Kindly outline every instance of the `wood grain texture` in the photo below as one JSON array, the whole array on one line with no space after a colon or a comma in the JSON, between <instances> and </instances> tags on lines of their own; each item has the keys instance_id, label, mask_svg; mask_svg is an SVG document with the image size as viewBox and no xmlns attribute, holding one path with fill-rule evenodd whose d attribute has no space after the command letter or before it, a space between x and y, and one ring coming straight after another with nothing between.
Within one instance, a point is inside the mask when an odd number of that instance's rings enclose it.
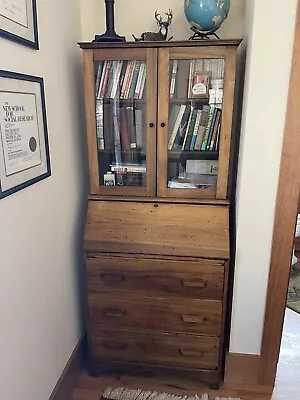
<instances>
[{"instance_id":1,"label":"wood grain texture","mask_svg":"<svg viewBox=\"0 0 300 400\"><path fill-rule=\"evenodd\" d=\"M87 50L83 52L84 81L85 98L86 120L87 137L88 147L89 170L90 184L90 194L99 194L99 174L98 163L97 142L96 129L95 106L95 90L94 75L93 52L92 50Z\"/></svg>"},{"instance_id":2,"label":"wood grain texture","mask_svg":"<svg viewBox=\"0 0 300 400\"><path fill-rule=\"evenodd\" d=\"M121 329L132 329L162 332L172 332L204 335L219 336L221 331L222 304L220 301L193 299L187 299L159 297L123 294L121 298L117 297L113 294L98 294L88 293L89 319L91 326L98 326Z\"/></svg>"},{"instance_id":3,"label":"wood grain texture","mask_svg":"<svg viewBox=\"0 0 300 400\"><path fill-rule=\"evenodd\" d=\"M176 47L170 48L169 55L170 59L194 59L205 58L209 59L220 58L225 58L226 53L227 49L225 46L218 46L212 47L209 46L205 47L200 47L196 48L196 47L191 48L185 47Z\"/></svg>"},{"instance_id":4,"label":"wood grain texture","mask_svg":"<svg viewBox=\"0 0 300 400\"><path fill-rule=\"evenodd\" d=\"M168 138L169 100L169 49L160 49L158 53L158 79L159 83L158 88L158 116L157 139L158 144L157 157L157 191L158 197L166 197L167 193L167 170L168 154L167 150ZM162 122L166 125L164 127L160 126Z\"/></svg>"},{"instance_id":5,"label":"wood grain texture","mask_svg":"<svg viewBox=\"0 0 300 400\"><path fill-rule=\"evenodd\" d=\"M209 369L217 369L218 365L219 341L218 337L188 335L168 333L162 333L131 330L121 330L96 327L91 327L91 352L93 357L108 358L114 360L123 360L129 362L149 363L155 365L160 365L190 367Z\"/></svg>"},{"instance_id":6,"label":"wood grain texture","mask_svg":"<svg viewBox=\"0 0 300 400\"><path fill-rule=\"evenodd\" d=\"M227 386L238 388L241 388L242 385L253 386L257 386L259 382L260 359L260 356L256 355L246 354L228 353L226 359L225 382Z\"/></svg>"},{"instance_id":7,"label":"wood grain texture","mask_svg":"<svg viewBox=\"0 0 300 400\"><path fill-rule=\"evenodd\" d=\"M206 40L194 40L192 41L164 41L142 42L105 43L97 42L81 42L77 44L83 49L92 49L115 48L121 49L124 48L135 48L152 47L156 48L165 47L207 47L208 43ZM241 43L241 39L230 39L226 40L209 40L209 46L217 46L215 47L224 46L232 46L236 47Z\"/></svg>"},{"instance_id":8,"label":"wood grain texture","mask_svg":"<svg viewBox=\"0 0 300 400\"><path fill-rule=\"evenodd\" d=\"M111 48L95 49L94 52L94 59L95 61L116 60L146 60L147 56L147 51L149 51L145 48L128 48L124 49L116 48L115 49L110 47Z\"/></svg>"},{"instance_id":9,"label":"wood grain texture","mask_svg":"<svg viewBox=\"0 0 300 400\"><path fill-rule=\"evenodd\" d=\"M147 49L146 68L147 73L146 78L146 124L147 156L146 163L147 161L147 173L146 177L147 187L147 196L152 197L156 195L156 136L155 132L156 126L156 110L157 88L157 52L153 49ZM155 125L151 127L153 123Z\"/></svg>"},{"instance_id":10,"label":"wood grain texture","mask_svg":"<svg viewBox=\"0 0 300 400\"><path fill-rule=\"evenodd\" d=\"M170 198L164 198L154 197L150 199L142 197L135 197L135 201L142 202L147 202L168 203L172 203L193 204L206 205L225 206L230 205L229 200L225 199L209 199L203 198L189 199L185 198L183 199L174 197ZM89 195L87 200L100 201L104 200L108 201L120 201L120 199L116 199L116 197L112 196ZM130 197L123 195L121 200L125 202L131 202L133 197Z\"/></svg>"},{"instance_id":11,"label":"wood grain texture","mask_svg":"<svg viewBox=\"0 0 300 400\"><path fill-rule=\"evenodd\" d=\"M300 98L298 89L300 85L300 2L298 2L295 31L295 37L292 61L292 65L284 134L275 215L269 277L261 354L263 361L260 373L261 384L272 385L274 384L281 340L290 270L292 249L294 238L295 224L298 206L300 182L300 143L299 139L300 125Z\"/></svg>"},{"instance_id":12,"label":"wood grain texture","mask_svg":"<svg viewBox=\"0 0 300 400\"><path fill-rule=\"evenodd\" d=\"M231 145L232 127L234 96L235 85L236 65L236 48L227 48L226 51L225 67L224 86L224 95L222 113L222 117L220 141L219 160L217 190L216 199L223 199L227 198L228 177L230 154Z\"/></svg>"},{"instance_id":13,"label":"wood grain texture","mask_svg":"<svg viewBox=\"0 0 300 400\"><path fill-rule=\"evenodd\" d=\"M88 205L87 221L85 229L84 246L86 251L94 251L143 254L154 254L229 259L229 248L228 207L201 206L174 204L138 203L94 202L90 201Z\"/></svg>"},{"instance_id":14,"label":"wood grain texture","mask_svg":"<svg viewBox=\"0 0 300 400\"><path fill-rule=\"evenodd\" d=\"M223 296L224 270L224 261L193 259L189 258L177 260L172 259L150 258L143 258L139 255L136 257L104 255L89 255L88 253L86 262L87 276L87 288L89 292L98 293L115 293L117 297L123 293L139 294L168 297L212 299L221 300Z\"/></svg>"}]
</instances>

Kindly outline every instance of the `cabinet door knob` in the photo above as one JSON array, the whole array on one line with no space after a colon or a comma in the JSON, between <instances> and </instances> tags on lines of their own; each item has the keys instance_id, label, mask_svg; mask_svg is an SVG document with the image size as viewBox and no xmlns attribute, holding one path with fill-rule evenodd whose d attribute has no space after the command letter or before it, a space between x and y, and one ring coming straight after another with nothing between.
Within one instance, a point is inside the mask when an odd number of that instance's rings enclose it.
<instances>
[{"instance_id":1,"label":"cabinet door knob","mask_svg":"<svg viewBox=\"0 0 300 400\"><path fill-rule=\"evenodd\" d=\"M152 121L150 124L149 122L149 127L152 128L154 127L154 123Z\"/></svg>"},{"instance_id":2,"label":"cabinet door knob","mask_svg":"<svg viewBox=\"0 0 300 400\"><path fill-rule=\"evenodd\" d=\"M162 129L163 128L167 125L163 122L161 124Z\"/></svg>"}]
</instances>

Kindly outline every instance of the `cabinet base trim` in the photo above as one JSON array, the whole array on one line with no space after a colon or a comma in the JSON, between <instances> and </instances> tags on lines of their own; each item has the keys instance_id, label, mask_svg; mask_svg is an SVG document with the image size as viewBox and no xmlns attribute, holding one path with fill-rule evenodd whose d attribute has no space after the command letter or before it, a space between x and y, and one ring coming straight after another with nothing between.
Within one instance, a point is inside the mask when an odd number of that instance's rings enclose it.
<instances>
[{"instance_id":1,"label":"cabinet base trim","mask_svg":"<svg viewBox=\"0 0 300 400\"><path fill-rule=\"evenodd\" d=\"M102 358L90 358L88 364L88 371L91 376L96 377L101 374L116 372L119 373L126 373L126 374L151 378L158 374L161 376L164 374L168 376L172 375L180 377L188 377L208 384L211 389L218 389L221 381L221 370L208 370L200 369L163 366L151 365L139 363L132 363L110 360Z\"/></svg>"}]
</instances>

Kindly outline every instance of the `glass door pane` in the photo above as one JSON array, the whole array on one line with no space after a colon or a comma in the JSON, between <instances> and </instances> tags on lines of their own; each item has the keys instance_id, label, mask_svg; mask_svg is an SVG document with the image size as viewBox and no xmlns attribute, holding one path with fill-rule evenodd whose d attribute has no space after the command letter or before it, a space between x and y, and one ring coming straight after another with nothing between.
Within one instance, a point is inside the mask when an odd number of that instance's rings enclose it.
<instances>
[{"instance_id":1,"label":"glass door pane","mask_svg":"<svg viewBox=\"0 0 300 400\"><path fill-rule=\"evenodd\" d=\"M217 190L218 158L220 142L223 98L224 74L225 59L193 59L189 60L181 59L172 59L169 64L169 114L167 180L167 186L171 189L194 189Z\"/></svg>"},{"instance_id":2,"label":"glass door pane","mask_svg":"<svg viewBox=\"0 0 300 400\"><path fill-rule=\"evenodd\" d=\"M146 60L110 60L106 61L95 61L94 66L95 71L96 123L100 186L131 187L146 187L146 123L146 89Z\"/></svg>"}]
</instances>

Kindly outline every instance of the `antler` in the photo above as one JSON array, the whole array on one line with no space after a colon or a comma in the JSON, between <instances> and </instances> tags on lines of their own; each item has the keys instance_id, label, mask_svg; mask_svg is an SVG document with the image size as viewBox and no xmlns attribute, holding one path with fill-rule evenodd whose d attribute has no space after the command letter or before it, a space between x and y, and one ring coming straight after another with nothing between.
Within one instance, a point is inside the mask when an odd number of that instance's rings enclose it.
<instances>
[{"instance_id":1,"label":"antler","mask_svg":"<svg viewBox=\"0 0 300 400\"><path fill-rule=\"evenodd\" d=\"M168 17L167 22L169 24L170 24L173 18L173 12L170 8L167 13L164 14Z\"/></svg>"},{"instance_id":2,"label":"antler","mask_svg":"<svg viewBox=\"0 0 300 400\"><path fill-rule=\"evenodd\" d=\"M159 26L161 25L163 21L162 22L162 17L160 15L156 10L155 13L155 18Z\"/></svg>"}]
</instances>

